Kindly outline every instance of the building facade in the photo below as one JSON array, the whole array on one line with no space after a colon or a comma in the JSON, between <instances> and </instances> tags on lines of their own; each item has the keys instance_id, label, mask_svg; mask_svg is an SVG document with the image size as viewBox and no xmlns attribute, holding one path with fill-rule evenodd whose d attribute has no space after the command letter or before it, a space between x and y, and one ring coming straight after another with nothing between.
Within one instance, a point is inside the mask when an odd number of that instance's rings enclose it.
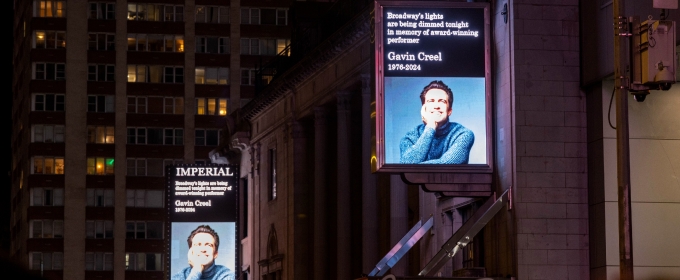
<instances>
[{"instance_id":1,"label":"building facade","mask_svg":"<svg viewBox=\"0 0 680 280\"><path fill-rule=\"evenodd\" d=\"M253 98L256 84L269 80L255 81L255 70L286 48L290 39L288 8L293 1L216 1L210 0L114 1L15 0L13 70L11 204L11 259L48 279L162 279L166 276L167 250L164 166L177 163L210 163L209 154L224 141L225 116Z\"/></svg>"},{"instance_id":2,"label":"building facade","mask_svg":"<svg viewBox=\"0 0 680 280\"><path fill-rule=\"evenodd\" d=\"M371 173L371 126L375 124L375 100L372 94L372 2L364 1L339 1L322 18L344 19L339 10L353 10L351 20L333 30L292 67L284 69L250 104L241 109L230 129L232 151L238 151L247 188L249 235L245 240L252 249L248 268L253 279L356 279L367 274L415 223L434 217L434 226L389 273L404 277L417 275L458 228L490 197L462 197L426 191L420 186L405 183L400 174ZM492 69L494 166L492 191L498 194L511 189L513 201L499 212L463 251L439 271L440 277L477 276L522 279L619 279L615 134L606 121L613 74L611 21L612 1L526 1L490 1L492 34L491 45ZM674 236L680 225L672 215L679 205L678 180L677 110L669 109L678 106L677 87L666 91L653 91L644 103L631 102L631 159L634 266L636 279L671 279L679 277L680 261L674 255L680 243ZM641 3L625 1L631 14L639 12L657 13Z\"/></svg>"}]
</instances>

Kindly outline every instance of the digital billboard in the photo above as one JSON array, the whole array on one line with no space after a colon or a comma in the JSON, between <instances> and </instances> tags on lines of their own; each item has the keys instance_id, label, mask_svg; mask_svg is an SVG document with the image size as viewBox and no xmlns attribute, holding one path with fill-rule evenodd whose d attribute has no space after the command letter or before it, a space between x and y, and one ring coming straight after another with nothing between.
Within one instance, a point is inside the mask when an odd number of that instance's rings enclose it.
<instances>
[{"instance_id":1,"label":"digital billboard","mask_svg":"<svg viewBox=\"0 0 680 280\"><path fill-rule=\"evenodd\" d=\"M238 165L212 164L204 165L184 164L167 166L166 170L168 199L167 204L170 236L168 246L170 251L168 275L171 280L198 279L233 280L238 274L237 269L238 259L237 232L238 212L238 186L239 172Z\"/></svg>"},{"instance_id":2,"label":"digital billboard","mask_svg":"<svg viewBox=\"0 0 680 280\"><path fill-rule=\"evenodd\" d=\"M376 113L376 131L375 170L390 172L420 172L491 171L491 115L489 7L489 3L460 2L394 1L375 1L374 21Z\"/></svg>"}]
</instances>

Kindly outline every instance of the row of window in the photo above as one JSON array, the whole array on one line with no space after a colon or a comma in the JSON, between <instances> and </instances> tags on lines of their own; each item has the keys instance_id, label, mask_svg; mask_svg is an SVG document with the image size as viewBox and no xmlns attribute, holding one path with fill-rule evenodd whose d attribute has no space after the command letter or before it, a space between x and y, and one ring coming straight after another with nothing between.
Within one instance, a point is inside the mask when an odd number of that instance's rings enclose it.
<instances>
[{"instance_id":1,"label":"row of window","mask_svg":"<svg viewBox=\"0 0 680 280\"><path fill-rule=\"evenodd\" d=\"M162 253L125 253L125 260L126 270L137 271L162 271ZM29 266L31 270L63 270L63 252L29 252ZM85 252L85 270L90 271L109 271L113 270L113 253L107 252Z\"/></svg>"},{"instance_id":2,"label":"row of window","mask_svg":"<svg viewBox=\"0 0 680 280\"><path fill-rule=\"evenodd\" d=\"M163 239L163 222L159 221L126 221L126 239ZM64 220L30 220L29 234L30 238L64 238ZM113 239L113 220L86 220L86 238L91 239Z\"/></svg>"},{"instance_id":3,"label":"row of window","mask_svg":"<svg viewBox=\"0 0 680 280\"><path fill-rule=\"evenodd\" d=\"M127 39L128 51L140 51L163 52L184 52L184 39L182 35L146 34L128 34Z\"/></svg>"},{"instance_id":4,"label":"row of window","mask_svg":"<svg viewBox=\"0 0 680 280\"><path fill-rule=\"evenodd\" d=\"M171 66L149 65L127 65L127 81L133 83L184 83L184 67L180 66Z\"/></svg>"},{"instance_id":5,"label":"row of window","mask_svg":"<svg viewBox=\"0 0 680 280\"><path fill-rule=\"evenodd\" d=\"M42 143L64 143L64 125L46 125L40 124L32 126L31 142ZM113 126L87 126L87 143L102 144L115 144L115 130ZM197 146L216 146L219 142L218 129L196 129L195 137ZM128 139L135 139L135 142L130 144L148 144L149 141L155 144L154 140L144 140L147 142L140 142L145 139L147 134L154 135L159 129L149 128L146 133L138 128L129 128L137 131L129 131L128 136L133 137ZM50 161L46 160L40 166L51 169L55 165ZM48 169L43 172L51 172ZM203 103L205 99L201 99Z\"/></svg>"},{"instance_id":6,"label":"row of window","mask_svg":"<svg viewBox=\"0 0 680 280\"><path fill-rule=\"evenodd\" d=\"M127 39L128 51L171 52L184 52L184 39L182 35L146 34L128 34ZM252 55L276 55L282 52L290 43L289 39L245 38L241 38L241 54ZM230 45L228 37L216 37L196 36L196 53L230 54ZM34 43L34 47L38 49L56 49L65 48L66 44L65 39L65 32L61 31L49 31L41 30L35 32ZM115 50L115 34L111 33L88 33L88 50L106 50L110 51Z\"/></svg>"},{"instance_id":7,"label":"row of window","mask_svg":"<svg viewBox=\"0 0 680 280\"><path fill-rule=\"evenodd\" d=\"M184 97L138 96L128 96L127 101L127 113L150 114L184 114ZM63 94L33 94L32 111L65 111ZM195 115L227 115L227 98L196 98ZM115 112L115 96L111 95L88 95L87 111L101 113ZM33 138L33 142L63 142L63 126L58 127L53 125L52 126L34 127ZM223 82L222 78L226 75L223 70L224 68L203 68L196 73L201 73L202 82L208 84L219 83ZM40 134L41 129L44 135L50 135L39 138L35 138L36 134ZM56 141L54 133L58 134L62 136L61 141Z\"/></svg>"},{"instance_id":8,"label":"row of window","mask_svg":"<svg viewBox=\"0 0 680 280\"><path fill-rule=\"evenodd\" d=\"M127 5L127 20L176 22L180 22L184 21L184 6L180 5L174 5L147 3L131 3ZM254 24L287 25L288 10L285 8L251 8L245 7L241 9L241 24ZM215 23L225 24L230 22L228 6L206 6L198 5L195 10L196 18L196 22ZM42 17L65 17L66 5L66 1L56 0L37 0L35 16ZM89 9L88 18L93 19L102 19L111 20L115 19L115 3L105 2L89 2Z\"/></svg>"},{"instance_id":9,"label":"row of window","mask_svg":"<svg viewBox=\"0 0 680 280\"><path fill-rule=\"evenodd\" d=\"M128 189L126 192L126 207L143 208L164 208L164 194L162 190ZM64 188L31 188L30 206L63 206L64 200ZM114 189L88 188L87 191L86 206L97 207L114 207Z\"/></svg>"},{"instance_id":10,"label":"row of window","mask_svg":"<svg viewBox=\"0 0 680 280\"><path fill-rule=\"evenodd\" d=\"M184 83L184 67L180 66L140 65L128 65L127 77L127 81L131 83ZM195 84L220 84L224 85L229 84L229 68L219 67L195 67ZM65 80L65 64L61 63L34 63L34 80ZM88 81L114 81L115 73L115 66L103 64L92 64L88 66ZM241 69L241 85L256 85L256 70L252 69ZM272 79L274 75L262 75L262 82L268 84ZM63 94L61 100L61 110L57 111L63 111ZM42 110L51 111L49 106Z\"/></svg>"}]
</instances>

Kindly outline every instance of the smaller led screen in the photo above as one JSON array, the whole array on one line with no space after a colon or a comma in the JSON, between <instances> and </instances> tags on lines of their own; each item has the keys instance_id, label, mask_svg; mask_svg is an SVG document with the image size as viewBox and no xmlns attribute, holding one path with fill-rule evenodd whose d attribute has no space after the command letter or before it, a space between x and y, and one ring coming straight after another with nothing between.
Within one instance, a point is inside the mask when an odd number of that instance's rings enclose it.
<instances>
[{"instance_id":1,"label":"smaller led screen","mask_svg":"<svg viewBox=\"0 0 680 280\"><path fill-rule=\"evenodd\" d=\"M168 199L167 207L170 221L169 258L169 275L171 280L198 279L233 280L237 274L238 254L236 241L238 217L238 166L230 165L209 164L211 165L175 165L167 167Z\"/></svg>"}]
</instances>

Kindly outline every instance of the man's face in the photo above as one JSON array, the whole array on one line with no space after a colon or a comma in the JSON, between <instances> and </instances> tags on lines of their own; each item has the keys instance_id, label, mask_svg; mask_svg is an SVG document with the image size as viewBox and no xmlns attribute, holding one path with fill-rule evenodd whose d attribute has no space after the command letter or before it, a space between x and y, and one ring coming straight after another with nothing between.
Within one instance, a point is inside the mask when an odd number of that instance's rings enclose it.
<instances>
[{"instance_id":1,"label":"man's face","mask_svg":"<svg viewBox=\"0 0 680 280\"><path fill-rule=\"evenodd\" d=\"M208 265L212 263L218 254L216 250L215 244L215 240L211 234L205 233L198 233L193 237L192 241L192 245L190 249L191 254L195 260L204 265Z\"/></svg>"},{"instance_id":2,"label":"man's face","mask_svg":"<svg viewBox=\"0 0 680 280\"><path fill-rule=\"evenodd\" d=\"M452 112L449 102L447 93L440 89L430 89L425 95L425 101L424 99L425 112L432 115L435 121L439 123L447 119Z\"/></svg>"}]
</instances>

